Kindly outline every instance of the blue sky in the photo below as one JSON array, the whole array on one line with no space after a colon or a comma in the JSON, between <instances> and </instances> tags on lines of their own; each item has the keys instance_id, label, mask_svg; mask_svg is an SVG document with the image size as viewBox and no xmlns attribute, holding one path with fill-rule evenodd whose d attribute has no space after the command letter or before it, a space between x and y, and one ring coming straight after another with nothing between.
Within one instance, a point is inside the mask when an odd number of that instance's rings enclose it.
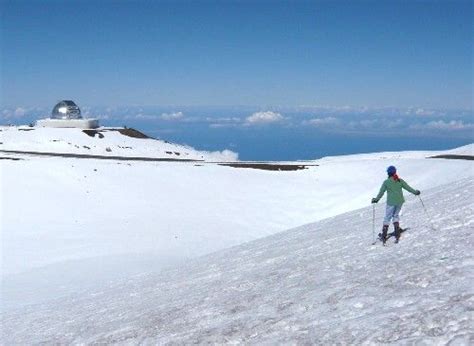
<instances>
[{"instance_id":1,"label":"blue sky","mask_svg":"<svg viewBox=\"0 0 474 346\"><path fill-rule=\"evenodd\" d=\"M25 124L47 115L58 100L71 99L77 102L86 116L99 117L103 125L135 127L153 136L207 150L233 149L244 160L285 160L308 159L329 155L388 150L445 149L471 143L474 137L473 84L473 1L101 1L2 0L1 5L1 75L0 124Z\"/></svg>"},{"instance_id":2,"label":"blue sky","mask_svg":"<svg viewBox=\"0 0 474 346\"><path fill-rule=\"evenodd\" d=\"M298 106L303 105L341 107L419 107L437 109L473 109L473 77L472 60L473 42L472 1L64 1L5 1L1 3L1 104L2 108L31 107L51 107L58 99L73 99L84 106L216 105Z\"/></svg>"}]
</instances>

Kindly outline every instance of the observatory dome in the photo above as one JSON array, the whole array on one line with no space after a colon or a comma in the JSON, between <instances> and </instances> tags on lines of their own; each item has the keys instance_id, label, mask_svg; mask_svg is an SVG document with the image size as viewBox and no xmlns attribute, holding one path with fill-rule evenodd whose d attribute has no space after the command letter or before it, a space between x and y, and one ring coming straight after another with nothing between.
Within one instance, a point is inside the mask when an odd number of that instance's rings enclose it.
<instances>
[{"instance_id":1,"label":"observatory dome","mask_svg":"<svg viewBox=\"0 0 474 346\"><path fill-rule=\"evenodd\" d=\"M51 119L82 119L82 117L80 109L73 101L69 100L63 100L56 104L52 111L51 115Z\"/></svg>"},{"instance_id":2,"label":"observatory dome","mask_svg":"<svg viewBox=\"0 0 474 346\"><path fill-rule=\"evenodd\" d=\"M64 100L57 103L54 107L49 118L40 119L36 121L36 126L39 127L64 128L70 128L93 129L99 127L99 123L98 119L88 118L83 118L81 114L80 108L71 100Z\"/></svg>"}]
</instances>

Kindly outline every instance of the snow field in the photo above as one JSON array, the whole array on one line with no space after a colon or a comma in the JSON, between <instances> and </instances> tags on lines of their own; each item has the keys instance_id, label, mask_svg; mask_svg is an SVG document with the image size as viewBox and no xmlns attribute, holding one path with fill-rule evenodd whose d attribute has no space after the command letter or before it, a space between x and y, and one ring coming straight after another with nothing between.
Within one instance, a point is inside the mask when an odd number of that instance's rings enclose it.
<instances>
[{"instance_id":1,"label":"snow field","mask_svg":"<svg viewBox=\"0 0 474 346\"><path fill-rule=\"evenodd\" d=\"M472 337L472 299L472 193L473 161L424 158L446 152L403 152L356 155L327 158L311 162L318 165L302 171L284 172L224 167L213 163L131 162L0 154L2 295L3 344L37 343L155 343L226 342L305 343L456 342L467 344ZM385 177L385 167L395 164L402 178L419 190L440 235L437 239L428 236L432 227L418 199L406 193L407 203L402 211L402 225L411 227L398 246L372 247L372 207L367 207ZM377 233L380 227L384 209L384 199L377 206ZM472 144L448 153L470 155ZM283 233L279 232L319 220L323 221ZM218 254L197 258L221 250Z\"/></svg>"},{"instance_id":2,"label":"snow field","mask_svg":"<svg viewBox=\"0 0 474 346\"><path fill-rule=\"evenodd\" d=\"M413 187L422 190L474 175L471 161L461 160L399 158L395 160L336 160L332 162L321 162L319 166L296 172L278 172L224 167L213 164L173 163L126 162L76 159L24 157L21 161L1 160L3 208L2 236L4 246L2 275L17 274L57 263L95 258L105 261L115 256L149 255L156 258L157 263L168 263L205 254L288 229L366 206L377 192L385 176L385 167L391 164L398 165L401 176ZM415 197L406 193L407 199Z\"/></svg>"},{"instance_id":3,"label":"snow field","mask_svg":"<svg viewBox=\"0 0 474 346\"><path fill-rule=\"evenodd\" d=\"M385 343L420 344L470 344L473 337L473 287L474 261L472 252L474 219L473 178L469 177L425 191L422 196L436 231L432 230L431 225L418 199L411 199L403 206L402 225L410 227L397 246L391 240L387 247L370 245L372 206L353 211L247 243L187 262L177 267L113 282L104 288L23 309L3 315L4 343L107 343L130 344L249 343L375 344ZM377 205L377 225L382 224L383 206Z\"/></svg>"}]
</instances>

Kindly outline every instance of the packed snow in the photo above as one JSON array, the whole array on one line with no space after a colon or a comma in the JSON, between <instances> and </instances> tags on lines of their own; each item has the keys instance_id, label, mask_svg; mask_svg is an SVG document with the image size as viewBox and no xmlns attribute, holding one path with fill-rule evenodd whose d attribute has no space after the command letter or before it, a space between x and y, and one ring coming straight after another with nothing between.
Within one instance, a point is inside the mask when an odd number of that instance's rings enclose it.
<instances>
[{"instance_id":1,"label":"packed snow","mask_svg":"<svg viewBox=\"0 0 474 346\"><path fill-rule=\"evenodd\" d=\"M472 161L426 158L448 152L401 152L342 156L315 160L304 170L285 172L226 167L210 162L147 162L65 158L0 153L1 200L3 343L80 343L113 342L123 343L200 342L379 342L423 340L445 342L458 338L462 343L472 337L472 277L473 261L469 254L473 221L472 181L474 174ZM372 247L372 207L367 207L385 177L385 168L391 164L398 166L400 175L413 187L421 190L428 215L415 196L409 196L402 212L402 222L411 228L398 245ZM448 154L472 155L474 144L452 151ZM376 207L376 230L380 227L383 210L383 200ZM433 227L441 236L430 237ZM376 304L382 295L384 304Z\"/></svg>"}]
</instances>

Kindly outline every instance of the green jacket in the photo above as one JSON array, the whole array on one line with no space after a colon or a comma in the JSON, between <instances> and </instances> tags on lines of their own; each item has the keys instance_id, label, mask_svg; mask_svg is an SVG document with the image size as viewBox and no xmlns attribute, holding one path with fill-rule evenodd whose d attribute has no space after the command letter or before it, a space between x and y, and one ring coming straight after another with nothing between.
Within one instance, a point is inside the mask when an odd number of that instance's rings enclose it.
<instances>
[{"instance_id":1,"label":"green jacket","mask_svg":"<svg viewBox=\"0 0 474 346\"><path fill-rule=\"evenodd\" d=\"M384 181L376 198L378 202L383 195L387 190L387 204L391 206L398 206L402 205L405 201L403 194L402 189L404 189L414 194L417 191L411 187L402 179L400 179L397 181L390 177Z\"/></svg>"}]
</instances>

